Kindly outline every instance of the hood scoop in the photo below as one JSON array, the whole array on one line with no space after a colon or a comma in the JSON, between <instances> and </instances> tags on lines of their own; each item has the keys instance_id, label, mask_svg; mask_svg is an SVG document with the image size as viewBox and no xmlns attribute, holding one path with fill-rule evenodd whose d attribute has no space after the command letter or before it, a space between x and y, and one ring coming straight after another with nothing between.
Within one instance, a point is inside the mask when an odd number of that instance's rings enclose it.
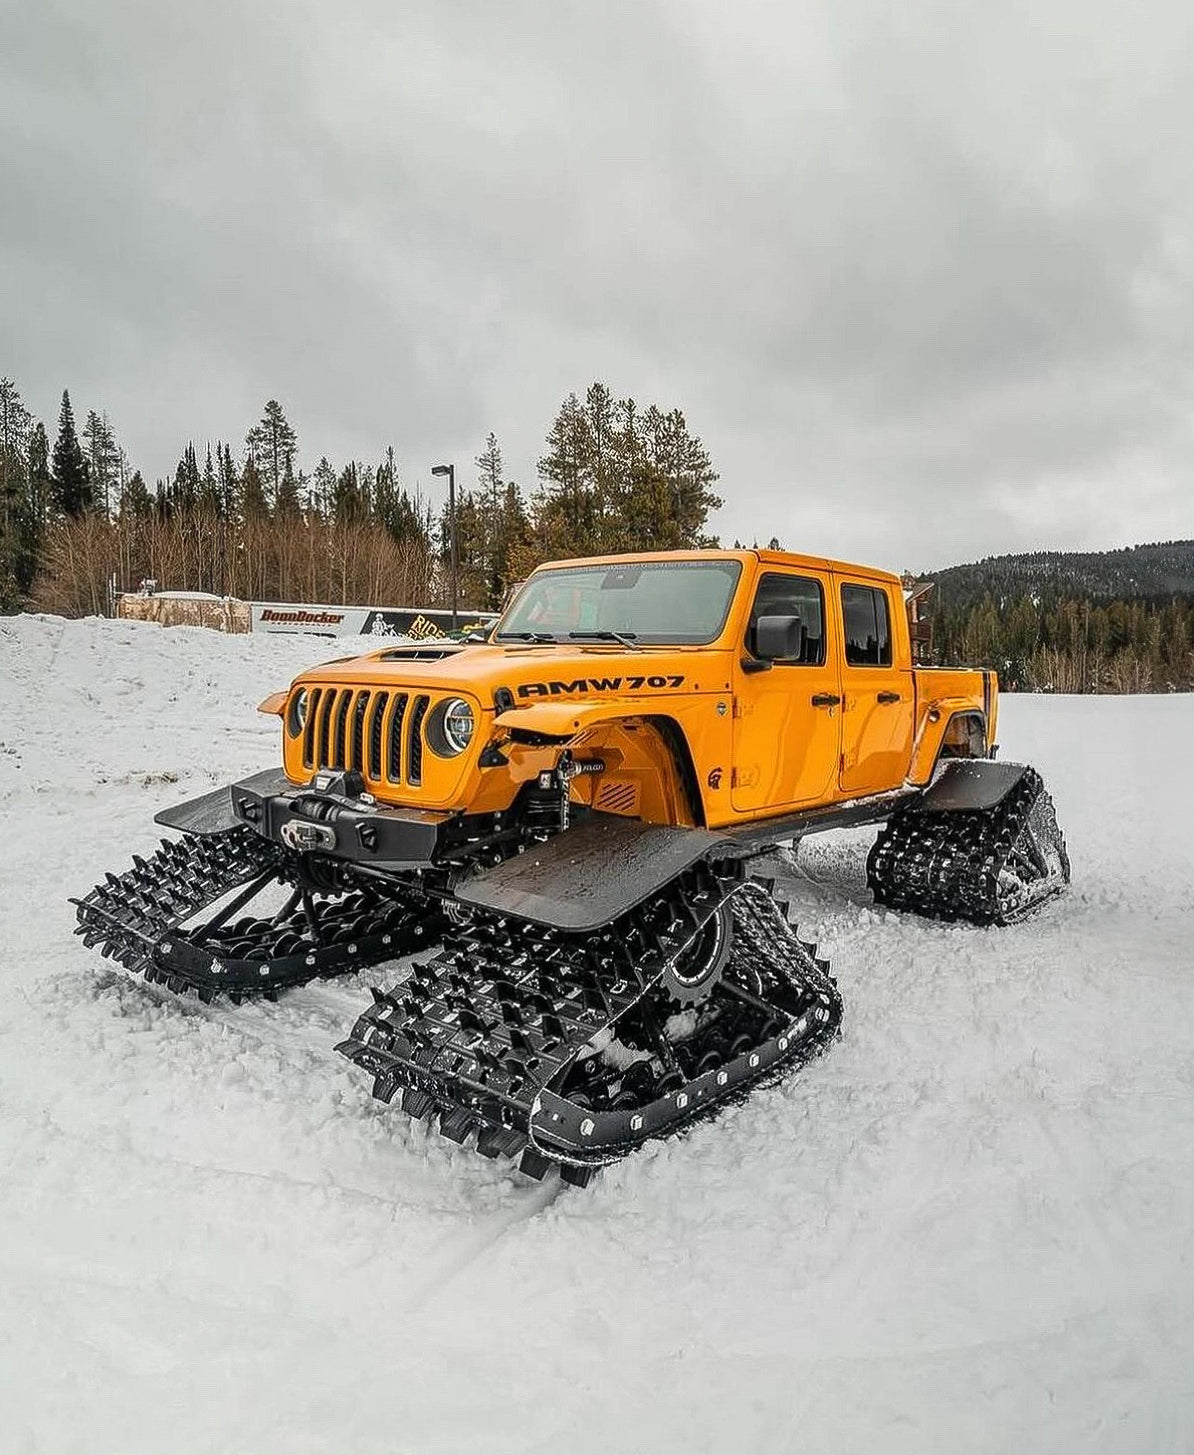
<instances>
[{"instance_id":1,"label":"hood scoop","mask_svg":"<svg viewBox=\"0 0 1194 1455\"><path fill-rule=\"evenodd\" d=\"M438 661L456 654L464 649L464 644L453 643L449 645L431 646L415 645L408 647L396 647L378 654L377 660L386 661Z\"/></svg>"}]
</instances>

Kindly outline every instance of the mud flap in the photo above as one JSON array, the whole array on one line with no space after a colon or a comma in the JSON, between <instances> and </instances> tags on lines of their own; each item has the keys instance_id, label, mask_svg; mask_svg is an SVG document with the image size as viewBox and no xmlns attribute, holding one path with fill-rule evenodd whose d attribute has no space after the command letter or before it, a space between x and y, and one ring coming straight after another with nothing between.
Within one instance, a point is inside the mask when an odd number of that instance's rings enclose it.
<instances>
[{"instance_id":1,"label":"mud flap","mask_svg":"<svg viewBox=\"0 0 1194 1455\"><path fill-rule=\"evenodd\" d=\"M241 786L251 787L255 792L280 792L293 787L280 769L268 769L233 785L226 785L209 793L160 811L154 817L155 823L190 834L209 836L223 833L241 824L233 809L232 790Z\"/></svg>"},{"instance_id":2,"label":"mud flap","mask_svg":"<svg viewBox=\"0 0 1194 1455\"><path fill-rule=\"evenodd\" d=\"M1001 802L1021 781L1026 771L1025 765L989 760L972 760L958 759L948 761L945 767L924 793L901 808L901 813L946 812L991 809Z\"/></svg>"},{"instance_id":3,"label":"mud flap","mask_svg":"<svg viewBox=\"0 0 1194 1455\"><path fill-rule=\"evenodd\" d=\"M600 928L659 891L663 886L721 845L732 850L731 840L705 830L655 825L610 815L594 814L572 828L457 886L456 895L462 902L563 930L585 932Z\"/></svg>"}]
</instances>

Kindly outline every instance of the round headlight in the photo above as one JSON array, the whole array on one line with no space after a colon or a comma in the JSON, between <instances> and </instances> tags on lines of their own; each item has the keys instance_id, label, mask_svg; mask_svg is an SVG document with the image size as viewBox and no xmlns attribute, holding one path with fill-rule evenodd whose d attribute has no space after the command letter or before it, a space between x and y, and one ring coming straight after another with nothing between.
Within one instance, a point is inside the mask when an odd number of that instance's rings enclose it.
<instances>
[{"instance_id":1,"label":"round headlight","mask_svg":"<svg viewBox=\"0 0 1194 1455\"><path fill-rule=\"evenodd\" d=\"M475 724L472 708L467 702L461 699L452 699L443 706L441 719L444 743L450 753L457 754L464 752L468 746L474 732Z\"/></svg>"},{"instance_id":2,"label":"round headlight","mask_svg":"<svg viewBox=\"0 0 1194 1455\"><path fill-rule=\"evenodd\" d=\"M300 687L291 700L289 716L290 731L292 736L298 736L304 728L309 698L308 690L304 687Z\"/></svg>"}]
</instances>

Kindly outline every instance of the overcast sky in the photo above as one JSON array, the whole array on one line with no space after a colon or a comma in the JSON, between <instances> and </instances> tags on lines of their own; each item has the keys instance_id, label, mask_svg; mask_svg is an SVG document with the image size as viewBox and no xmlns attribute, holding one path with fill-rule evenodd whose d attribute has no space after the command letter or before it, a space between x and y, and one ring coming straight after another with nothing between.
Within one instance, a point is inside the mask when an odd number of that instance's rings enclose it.
<instances>
[{"instance_id":1,"label":"overcast sky","mask_svg":"<svg viewBox=\"0 0 1194 1455\"><path fill-rule=\"evenodd\" d=\"M509 473L529 487L548 424L563 397L600 377L619 395L681 407L714 456L726 505L713 523L725 539L779 536L787 547L923 569L1021 548L1094 548L1194 534L1194 8L1181 2L800 0L540 0L324 1L0 0L0 365L52 431L64 385L78 410L106 409L133 462L151 479L169 473L189 437L242 439L267 397L278 397L299 430L302 460L373 458L392 440L408 483L431 488L428 466L453 458L467 481L487 430L498 432Z\"/></svg>"}]
</instances>

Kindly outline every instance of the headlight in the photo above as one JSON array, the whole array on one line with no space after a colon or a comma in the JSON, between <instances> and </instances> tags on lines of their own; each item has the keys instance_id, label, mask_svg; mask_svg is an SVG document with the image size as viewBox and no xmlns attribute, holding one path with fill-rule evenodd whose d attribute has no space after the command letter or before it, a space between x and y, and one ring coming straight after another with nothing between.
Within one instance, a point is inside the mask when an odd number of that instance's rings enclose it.
<instances>
[{"instance_id":1,"label":"headlight","mask_svg":"<svg viewBox=\"0 0 1194 1455\"><path fill-rule=\"evenodd\" d=\"M288 723L291 735L296 736L300 735L304 728L309 700L309 693L305 687L300 687L291 700L288 719Z\"/></svg>"},{"instance_id":2,"label":"headlight","mask_svg":"<svg viewBox=\"0 0 1194 1455\"><path fill-rule=\"evenodd\" d=\"M456 756L464 752L469 745L475 729L475 721L472 708L464 699L448 699L439 706L429 723L428 741L434 750L442 756Z\"/></svg>"},{"instance_id":3,"label":"headlight","mask_svg":"<svg viewBox=\"0 0 1194 1455\"><path fill-rule=\"evenodd\" d=\"M444 745L450 754L464 751L473 739L473 730L476 725L473 721L473 709L460 697L455 697L442 707L439 721L444 729Z\"/></svg>"}]
</instances>

